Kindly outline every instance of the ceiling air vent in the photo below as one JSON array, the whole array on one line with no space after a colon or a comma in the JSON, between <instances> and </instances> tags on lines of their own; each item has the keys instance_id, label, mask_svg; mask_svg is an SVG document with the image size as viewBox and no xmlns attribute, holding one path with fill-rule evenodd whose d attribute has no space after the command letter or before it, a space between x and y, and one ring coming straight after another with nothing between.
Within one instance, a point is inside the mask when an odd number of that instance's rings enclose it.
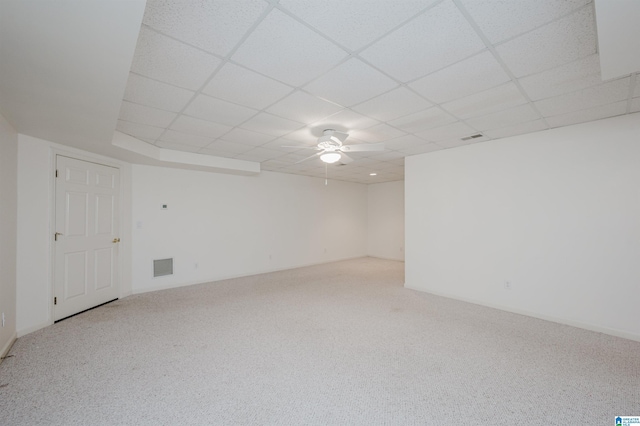
<instances>
[{"instance_id":1,"label":"ceiling air vent","mask_svg":"<svg viewBox=\"0 0 640 426\"><path fill-rule=\"evenodd\" d=\"M156 277L164 276L173 274L173 258L169 258L165 259L153 260L153 276Z\"/></svg>"},{"instance_id":2,"label":"ceiling air vent","mask_svg":"<svg viewBox=\"0 0 640 426\"><path fill-rule=\"evenodd\" d=\"M477 138L483 137L483 135L481 134L476 134L474 135L468 136L461 139L461 140L465 141Z\"/></svg>"}]
</instances>

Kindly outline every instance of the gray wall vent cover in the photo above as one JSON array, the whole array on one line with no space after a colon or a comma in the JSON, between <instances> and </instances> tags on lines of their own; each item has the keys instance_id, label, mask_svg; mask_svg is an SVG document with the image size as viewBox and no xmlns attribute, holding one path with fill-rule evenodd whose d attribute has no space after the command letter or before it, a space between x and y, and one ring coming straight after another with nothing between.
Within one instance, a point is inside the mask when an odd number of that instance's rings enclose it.
<instances>
[{"instance_id":1,"label":"gray wall vent cover","mask_svg":"<svg viewBox=\"0 0 640 426\"><path fill-rule=\"evenodd\" d=\"M153 276L156 277L169 275L173 275L173 258L169 258L165 259L153 260Z\"/></svg>"}]
</instances>

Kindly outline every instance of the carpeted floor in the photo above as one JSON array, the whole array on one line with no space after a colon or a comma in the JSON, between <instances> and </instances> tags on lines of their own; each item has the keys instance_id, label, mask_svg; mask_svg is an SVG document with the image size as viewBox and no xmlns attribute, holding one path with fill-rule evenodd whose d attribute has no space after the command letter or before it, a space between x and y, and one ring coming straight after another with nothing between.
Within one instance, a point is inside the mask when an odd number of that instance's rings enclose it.
<instances>
[{"instance_id":1,"label":"carpeted floor","mask_svg":"<svg viewBox=\"0 0 640 426\"><path fill-rule=\"evenodd\" d=\"M404 289L403 263L367 258L131 296L77 316L19 339L0 368L0 425L111 425L256 424L516 425L614 425L616 415L640 415L640 343Z\"/></svg>"}]
</instances>

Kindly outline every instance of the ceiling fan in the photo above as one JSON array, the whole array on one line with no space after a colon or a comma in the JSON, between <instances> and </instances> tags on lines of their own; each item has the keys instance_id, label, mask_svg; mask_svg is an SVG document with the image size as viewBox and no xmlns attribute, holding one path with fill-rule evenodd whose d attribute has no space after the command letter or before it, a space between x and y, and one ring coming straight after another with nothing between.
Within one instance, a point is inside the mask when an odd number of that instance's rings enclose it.
<instances>
[{"instance_id":1,"label":"ceiling fan","mask_svg":"<svg viewBox=\"0 0 640 426\"><path fill-rule=\"evenodd\" d=\"M339 161L344 165L355 161L344 153L351 152L384 151L385 148L383 143L370 144L342 145L349 135L345 133L339 132L333 129L325 129L321 137L317 140L317 146L313 147L284 146L288 148L309 149L320 151L295 163L296 164L306 161L315 157L319 156L322 161L329 164L335 163Z\"/></svg>"}]
</instances>

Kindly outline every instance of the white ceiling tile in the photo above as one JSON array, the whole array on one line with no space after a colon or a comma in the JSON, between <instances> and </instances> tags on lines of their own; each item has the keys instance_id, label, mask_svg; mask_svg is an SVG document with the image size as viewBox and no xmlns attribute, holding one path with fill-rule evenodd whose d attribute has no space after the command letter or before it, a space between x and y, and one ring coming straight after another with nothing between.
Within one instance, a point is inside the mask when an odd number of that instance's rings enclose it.
<instances>
[{"instance_id":1,"label":"white ceiling tile","mask_svg":"<svg viewBox=\"0 0 640 426\"><path fill-rule=\"evenodd\" d=\"M406 82L438 70L474 54L485 48L484 44L464 17L451 1L444 1L361 52L361 56L373 64L401 81Z\"/></svg>"},{"instance_id":2,"label":"white ceiling tile","mask_svg":"<svg viewBox=\"0 0 640 426\"><path fill-rule=\"evenodd\" d=\"M297 87L320 75L337 64L347 56L346 52L300 23L275 8L270 13L251 34L232 57L232 60L278 80Z\"/></svg>"},{"instance_id":3,"label":"white ceiling tile","mask_svg":"<svg viewBox=\"0 0 640 426\"><path fill-rule=\"evenodd\" d=\"M167 127L177 115L174 113L165 111L125 101L122 101L119 117L121 120L161 127Z\"/></svg>"},{"instance_id":4,"label":"white ceiling tile","mask_svg":"<svg viewBox=\"0 0 640 426\"><path fill-rule=\"evenodd\" d=\"M543 72L519 79L519 81L525 91L533 101L568 93L592 86L598 85L602 83L600 71L599 55L595 54Z\"/></svg>"},{"instance_id":5,"label":"white ceiling tile","mask_svg":"<svg viewBox=\"0 0 640 426\"><path fill-rule=\"evenodd\" d=\"M240 66L227 62L211 80L203 90L203 93L222 99L253 108L262 109L272 104L292 91L291 87L270 78L264 76Z\"/></svg>"},{"instance_id":6,"label":"white ceiling tile","mask_svg":"<svg viewBox=\"0 0 640 426\"><path fill-rule=\"evenodd\" d=\"M207 1L179 0L147 0L143 23L173 37L210 52L224 56L230 52L259 17L268 5L261 0L229 0Z\"/></svg>"},{"instance_id":7,"label":"white ceiling tile","mask_svg":"<svg viewBox=\"0 0 640 426\"><path fill-rule=\"evenodd\" d=\"M630 112L639 112L640 110L640 97L636 97L638 98L633 98L631 104Z\"/></svg>"},{"instance_id":8,"label":"white ceiling tile","mask_svg":"<svg viewBox=\"0 0 640 426\"><path fill-rule=\"evenodd\" d=\"M462 4L485 35L493 44L534 29L566 14L590 2L591 0L510 0L461 0Z\"/></svg>"},{"instance_id":9,"label":"white ceiling tile","mask_svg":"<svg viewBox=\"0 0 640 426\"><path fill-rule=\"evenodd\" d=\"M627 101L622 101L607 105L599 106L572 112L547 118L546 120L552 128L558 127L606 118L626 113Z\"/></svg>"},{"instance_id":10,"label":"white ceiling tile","mask_svg":"<svg viewBox=\"0 0 640 426\"><path fill-rule=\"evenodd\" d=\"M197 135L210 138L216 138L231 130L232 127L225 125L182 115L181 114L171 126L171 129L181 132Z\"/></svg>"},{"instance_id":11,"label":"white ceiling tile","mask_svg":"<svg viewBox=\"0 0 640 426\"><path fill-rule=\"evenodd\" d=\"M200 151L200 147L191 145L177 143L164 141L158 141L155 145L161 148L166 149L179 151L196 153Z\"/></svg>"},{"instance_id":12,"label":"white ceiling tile","mask_svg":"<svg viewBox=\"0 0 640 426\"><path fill-rule=\"evenodd\" d=\"M255 146L249 145L244 144L236 142L231 142L220 139L218 139L202 149L202 152L209 152L207 153L220 152L225 153L225 156L230 154L233 156L249 151L255 148Z\"/></svg>"},{"instance_id":13,"label":"white ceiling tile","mask_svg":"<svg viewBox=\"0 0 640 426\"><path fill-rule=\"evenodd\" d=\"M404 169L404 157L402 158L390 161L381 161L378 165L377 167L381 170L390 171Z\"/></svg>"},{"instance_id":14,"label":"white ceiling tile","mask_svg":"<svg viewBox=\"0 0 640 426\"><path fill-rule=\"evenodd\" d=\"M438 142L456 138L458 139L479 133L476 130L464 123L460 122L449 124L417 133L417 136L423 139L433 142Z\"/></svg>"},{"instance_id":15,"label":"white ceiling tile","mask_svg":"<svg viewBox=\"0 0 640 426\"><path fill-rule=\"evenodd\" d=\"M261 147L256 148L236 156L237 159L244 159L250 161L256 161L260 162L272 159L283 155L283 153L279 151Z\"/></svg>"},{"instance_id":16,"label":"white ceiling tile","mask_svg":"<svg viewBox=\"0 0 640 426\"><path fill-rule=\"evenodd\" d=\"M292 146L301 148L306 147L316 146L316 140L310 136L306 143L302 143L298 141L289 138L289 134L286 138L277 138L270 141L261 145L262 147L275 149L282 150L284 154L288 153L293 152L293 148L281 148L284 146Z\"/></svg>"},{"instance_id":17,"label":"white ceiling tile","mask_svg":"<svg viewBox=\"0 0 640 426\"><path fill-rule=\"evenodd\" d=\"M413 82L409 86L433 102L441 103L467 96L496 86L509 81L510 78L491 53L486 51L452 65Z\"/></svg>"},{"instance_id":18,"label":"white ceiling tile","mask_svg":"<svg viewBox=\"0 0 640 426\"><path fill-rule=\"evenodd\" d=\"M199 90L213 72L221 63L220 59L202 51L151 30L143 26L139 35L136 50L131 68L131 71L148 77L181 87L194 90Z\"/></svg>"},{"instance_id":19,"label":"white ceiling tile","mask_svg":"<svg viewBox=\"0 0 640 426\"><path fill-rule=\"evenodd\" d=\"M388 149L380 153L376 154L369 157L370 158L376 159L387 162L400 161L404 161L405 154L397 150Z\"/></svg>"},{"instance_id":20,"label":"white ceiling tile","mask_svg":"<svg viewBox=\"0 0 640 426\"><path fill-rule=\"evenodd\" d=\"M478 117L471 118L466 120L467 124L479 130L493 129L505 127L538 119L541 116L534 110L530 104L525 104L523 105Z\"/></svg>"},{"instance_id":21,"label":"white ceiling tile","mask_svg":"<svg viewBox=\"0 0 640 426\"><path fill-rule=\"evenodd\" d=\"M287 163L279 161L278 159L271 159L265 161L261 163L261 170L266 171L278 171L288 165Z\"/></svg>"},{"instance_id":22,"label":"white ceiling tile","mask_svg":"<svg viewBox=\"0 0 640 426\"><path fill-rule=\"evenodd\" d=\"M441 141L437 142L437 144L444 148L452 148L462 146L469 145L486 141L491 139L487 137L483 137L464 141L458 138L450 139L451 140Z\"/></svg>"},{"instance_id":23,"label":"white ceiling tile","mask_svg":"<svg viewBox=\"0 0 640 426\"><path fill-rule=\"evenodd\" d=\"M352 132L350 131L369 128L380 123L377 120L360 114L348 109L345 109L333 115L321 120L314 124L314 127L325 129L332 129L347 133Z\"/></svg>"},{"instance_id":24,"label":"white ceiling tile","mask_svg":"<svg viewBox=\"0 0 640 426\"><path fill-rule=\"evenodd\" d=\"M193 96L195 92L173 86L130 73L124 95L124 99L135 103L169 111L176 112L180 112Z\"/></svg>"},{"instance_id":25,"label":"white ceiling tile","mask_svg":"<svg viewBox=\"0 0 640 426\"><path fill-rule=\"evenodd\" d=\"M180 132L173 130L168 130L160 137L160 141L165 142L176 144L187 145L199 147L204 147L208 145L212 142L213 138L206 137L185 133Z\"/></svg>"},{"instance_id":26,"label":"white ceiling tile","mask_svg":"<svg viewBox=\"0 0 640 426\"><path fill-rule=\"evenodd\" d=\"M320 172L324 173L325 170L324 165L325 163L321 162L319 158L311 159L302 163L296 164L292 164L285 169L292 172L297 171L305 174L308 172Z\"/></svg>"},{"instance_id":27,"label":"white ceiling tile","mask_svg":"<svg viewBox=\"0 0 640 426\"><path fill-rule=\"evenodd\" d=\"M385 124L379 124L368 129L355 131L350 134L350 137L357 139L365 143L377 143L396 138L406 134L402 131ZM348 140L347 140L347 143L354 143Z\"/></svg>"},{"instance_id":28,"label":"white ceiling tile","mask_svg":"<svg viewBox=\"0 0 640 426\"><path fill-rule=\"evenodd\" d=\"M535 102L536 108L546 117L563 114L602 105L613 103L628 98L630 77L601 84L598 86L590 87L570 93L550 98Z\"/></svg>"},{"instance_id":29,"label":"white ceiling tile","mask_svg":"<svg viewBox=\"0 0 640 426\"><path fill-rule=\"evenodd\" d=\"M388 123L409 133L413 133L440 126L456 121L456 119L446 112L437 107L433 107L423 111L412 114L391 121Z\"/></svg>"},{"instance_id":30,"label":"white ceiling tile","mask_svg":"<svg viewBox=\"0 0 640 426\"><path fill-rule=\"evenodd\" d=\"M401 150L411 148L413 148L427 144L429 142L425 140L414 135L407 135L389 140L385 142L385 148L392 150Z\"/></svg>"},{"instance_id":31,"label":"white ceiling tile","mask_svg":"<svg viewBox=\"0 0 640 426\"><path fill-rule=\"evenodd\" d=\"M428 143L413 147L408 147L400 150L401 153L406 156L417 155L437 151L444 149L443 147L434 143Z\"/></svg>"},{"instance_id":32,"label":"white ceiling tile","mask_svg":"<svg viewBox=\"0 0 640 426\"><path fill-rule=\"evenodd\" d=\"M231 126L239 124L257 113L256 110L224 101L204 95L198 95L189 105L184 111L184 114L210 121Z\"/></svg>"},{"instance_id":33,"label":"white ceiling tile","mask_svg":"<svg viewBox=\"0 0 640 426\"><path fill-rule=\"evenodd\" d=\"M359 158L358 157L357 162L358 167L377 168L379 169L384 166L384 164L381 160L370 158Z\"/></svg>"},{"instance_id":34,"label":"white ceiling tile","mask_svg":"<svg viewBox=\"0 0 640 426\"><path fill-rule=\"evenodd\" d=\"M303 124L295 121L290 120L266 113L261 113L242 124L242 127L249 130L279 137L291 132L299 128L303 127Z\"/></svg>"},{"instance_id":35,"label":"white ceiling tile","mask_svg":"<svg viewBox=\"0 0 640 426\"><path fill-rule=\"evenodd\" d=\"M396 82L358 59L350 59L340 65L306 86L305 89L314 94L328 100L347 107L371 98L380 94L397 86Z\"/></svg>"},{"instance_id":36,"label":"white ceiling tile","mask_svg":"<svg viewBox=\"0 0 640 426\"><path fill-rule=\"evenodd\" d=\"M286 135L286 139L290 141L294 141L306 145L315 145L319 137L322 136L322 131L325 130L315 126L307 126L296 130ZM339 129L335 129L335 130L343 131Z\"/></svg>"},{"instance_id":37,"label":"white ceiling tile","mask_svg":"<svg viewBox=\"0 0 640 426\"><path fill-rule=\"evenodd\" d=\"M376 1L373 5L366 1L322 0L280 0L279 4L306 22L337 42L351 49L356 50L373 41L417 13L434 3L435 0Z\"/></svg>"},{"instance_id":38,"label":"white ceiling tile","mask_svg":"<svg viewBox=\"0 0 640 426\"><path fill-rule=\"evenodd\" d=\"M571 61L596 53L596 42L595 25L592 7L587 7L569 16L518 37L496 47L498 53L511 71L516 77L520 77L533 74L556 67Z\"/></svg>"},{"instance_id":39,"label":"white ceiling tile","mask_svg":"<svg viewBox=\"0 0 640 426\"><path fill-rule=\"evenodd\" d=\"M311 155L315 153L311 150L298 150L294 152L284 152L287 149L283 149L283 155L276 158L280 161L287 163L287 165L293 164L303 159L311 156Z\"/></svg>"},{"instance_id":40,"label":"white ceiling tile","mask_svg":"<svg viewBox=\"0 0 640 426\"><path fill-rule=\"evenodd\" d=\"M503 85L469 96L443 104L442 107L457 117L464 119L484 115L516 106L524 104L527 100L513 83L508 83Z\"/></svg>"},{"instance_id":41,"label":"white ceiling tile","mask_svg":"<svg viewBox=\"0 0 640 426\"><path fill-rule=\"evenodd\" d=\"M403 176L404 174L404 167L402 166L395 166L383 170L384 173L394 173Z\"/></svg>"},{"instance_id":42,"label":"white ceiling tile","mask_svg":"<svg viewBox=\"0 0 640 426\"><path fill-rule=\"evenodd\" d=\"M116 129L121 132L139 139L153 140L154 141L163 133L164 129L162 128L136 123L126 121L118 120L117 123Z\"/></svg>"},{"instance_id":43,"label":"white ceiling tile","mask_svg":"<svg viewBox=\"0 0 640 426\"><path fill-rule=\"evenodd\" d=\"M255 146L262 145L274 139L274 136L255 132L247 130L240 128L235 128L221 138L225 140L225 141L242 143L242 144Z\"/></svg>"},{"instance_id":44,"label":"white ceiling tile","mask_svg":"<svg viewBox=\"0 0 640 426\"><path fill-rule=\"evenodd\" d=\"M493 139L497 139L512 136L544 130L548 128L548 127L542 119L538 119L532 121L521 123L514 125L485 131L482 133Z\"/></svg>"},{"instance_id":45,"label":"white ceiling tile","mask_svg":"<svg viewBox=\"0 0 640 426\"><path fill-rule=\"evenodd\" d=\"M385 93L358 105L354 106L353 109L365 115L368 115L382 121L387 121L419 111L423 110L433 105L432 104L416 94L404 87L400 87L389 92Z\"/></svg>"},{"instance_id":46,"label":"white ceiling tile","mask_svg":"<svg viewBox=\"0 0 640 426\"><path fill-rule=\"evenodd\" d=\"M403 158L399 158L391 160L388 160L389 163L397 165L401 165L403 166L405 165L405 161L404 156Z\"/></svg>"},{"instance_id":47,"label":"white ceiling tile","mask_svg":"<svg viewBox=\"0 0 640 426\"><path fill-rule=\"evenodd\" d=\"M318 98L302 91L296 91L282 100L268 108L266 111L276 115L297 121L306 124L310 124L333 114L343 109L341 106L335 104Z\"/></svg>"}]
</instances>

